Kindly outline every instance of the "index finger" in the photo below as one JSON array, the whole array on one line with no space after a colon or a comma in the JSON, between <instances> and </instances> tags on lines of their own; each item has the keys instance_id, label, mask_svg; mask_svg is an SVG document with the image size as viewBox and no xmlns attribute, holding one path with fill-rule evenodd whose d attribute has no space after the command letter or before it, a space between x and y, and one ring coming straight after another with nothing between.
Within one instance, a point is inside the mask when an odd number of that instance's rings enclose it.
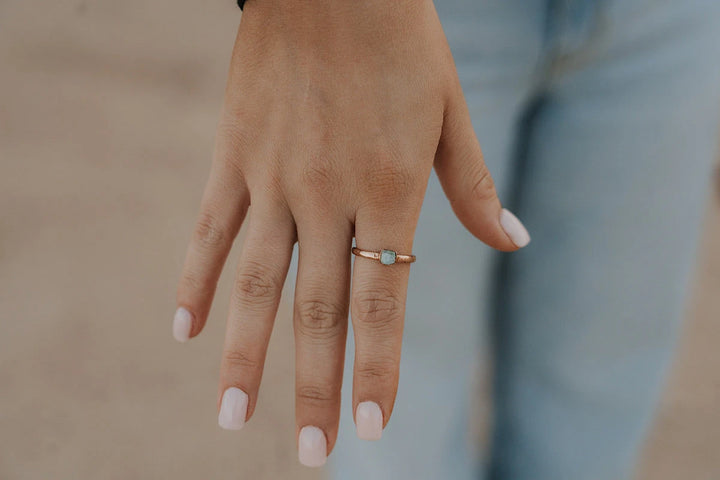
<instances>
[{"instance_id":1,"label":"index finger","mask_svg":"<svg viewBox=\"0 0 720 480\"><path fill-rule=\"evenodd\" d=\"M397 262L396 254L411 254L417 218L412 208L399 218L395 215L379 215L367 210L359 210L356 220L356 246L363 250L373 252L385 251L382 259L372 259L361 256L355 256L352 282L351 313L355 344L353 387L353 409L358 437L367 440L379 440L391 414L397 390L402 338L409 273L411 264Z\"/></svg>"}]
</instances>

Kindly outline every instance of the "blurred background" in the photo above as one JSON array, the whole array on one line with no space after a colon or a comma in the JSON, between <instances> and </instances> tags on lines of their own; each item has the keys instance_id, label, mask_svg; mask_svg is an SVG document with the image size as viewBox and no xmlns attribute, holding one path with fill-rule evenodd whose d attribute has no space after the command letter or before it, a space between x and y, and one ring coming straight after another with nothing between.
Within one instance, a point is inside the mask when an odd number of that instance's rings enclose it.
<instances>
[{"instance_id":1,"label":"blurred background","mask_svg":"<svg viewBox=\"0 0 720 480\"><path fill-rule=\"evenodd\" d=\"M296 460L293 394L292 334L287 297L279 312L256 415L241 433L222 431L216 424L217 378L232 268L223 277L209 323L200 338L181 346L170 336L176 283L208 170L224 87L226 70L240 13L232 1L62 0L44 3L6 0L0 6L0 479L285 479L323 478L323 472L300 467ZM644 480L720 479L720 357L717 346L720 341L720 212L717 197L709 200L703 248L689 305L685 333L651 438L643 454L636 478ZM228 262L235 264L236 250Z\"/></svg>"}]
</instances>

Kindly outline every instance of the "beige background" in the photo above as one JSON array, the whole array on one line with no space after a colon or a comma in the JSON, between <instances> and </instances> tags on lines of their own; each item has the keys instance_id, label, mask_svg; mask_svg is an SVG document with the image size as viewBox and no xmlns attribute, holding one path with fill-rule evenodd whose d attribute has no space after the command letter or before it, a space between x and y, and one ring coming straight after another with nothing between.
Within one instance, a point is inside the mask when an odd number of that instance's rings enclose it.
<instances>
[{"instance_id":1,"label":"beige background","mask_svg":"<svg viewBox=\"0 0 720 480\"><path fill-rule=\"evenodd\" d=\"M42 2L0 0L0 479L317 479L322 473L298 467L294 450L292 347L287 304L278 317L257 414L242 433L222 432L216 425L215 393L230 275L224 276L206 333L186 345L176 344L169 335L176 280L207 171L230 52L239 15L231 0L201 2L185 0L85 0ZM658 423L645 454L639 479L720 479L720 358L718 354L720 298L720 218L713 199L685 338L667 395L663 400Z\"/></svg>"}]
</instances>

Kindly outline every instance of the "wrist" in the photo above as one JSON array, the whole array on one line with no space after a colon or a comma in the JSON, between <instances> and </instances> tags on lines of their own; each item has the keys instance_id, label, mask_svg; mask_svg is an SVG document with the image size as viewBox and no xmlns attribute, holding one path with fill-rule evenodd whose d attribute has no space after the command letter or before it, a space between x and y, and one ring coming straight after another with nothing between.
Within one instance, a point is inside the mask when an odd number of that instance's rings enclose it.
<instances>
[{"instance_id":1,"label":"wrist","mask_svg":"<svg viewBox=\"0 0 720 480\"><path fill-rule=\"evenodd\" d=\"M389 41L394 44L408 38L428 24L427 19L435 16L432 0L364 0L359 2L355 0L247 0L244 6L241 25L241 30L246 30L249 37L271 42L284 37L294 49L310 45L314 47L333 47L348 43L363 44L367 46L382 47Z\"/></svg>"},{"instance_id":2,"label":"wrist","mask_svg":"<svg viewBox=\"0 0 720 480\"><path fill-rule=\"evenodd\" d=\"M280 24L287 28L307 31L315 27L342 27L349 28L375 26L380 27L386 24L411 21L425 7L432 6L432 0L366 0L361 1L353 0L247 0L244 6L243 18L259 18L269 26Z\"/></svg>"}]
</instances>

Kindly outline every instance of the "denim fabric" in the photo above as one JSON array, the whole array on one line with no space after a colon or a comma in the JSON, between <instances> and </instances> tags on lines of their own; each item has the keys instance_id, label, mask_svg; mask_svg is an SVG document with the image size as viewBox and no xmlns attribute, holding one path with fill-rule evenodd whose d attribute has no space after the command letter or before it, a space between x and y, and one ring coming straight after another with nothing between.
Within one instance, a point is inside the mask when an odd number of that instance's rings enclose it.
<instances>
[{"instance_id":1,"label":"denim fabric","mask_svg":"<svg viewBox=\"0 0 720 480\"><path fill-rule=\"evenodd\" d=\"M418 260L411 269L400 385L394 413L381 442L362 442L354 436L349 381L344 389L340 437L330 460L331 478L343 480L367 479L614 480L628 477L652 416L676 341L717 144L720 110L720 3L716 0L441 0L436 5L453 51L478 136L502 199L526 225L533 239L528 247L514 254L497 254L473 238L456 220L433 173L430 179L414 245ZM492 378L492 419L489 437L485 443L472 433L472 407L480 401L476 389L483 370ZM345 380L352 378L352 344L350 339Z\"/></svg>"}]
</instances>

